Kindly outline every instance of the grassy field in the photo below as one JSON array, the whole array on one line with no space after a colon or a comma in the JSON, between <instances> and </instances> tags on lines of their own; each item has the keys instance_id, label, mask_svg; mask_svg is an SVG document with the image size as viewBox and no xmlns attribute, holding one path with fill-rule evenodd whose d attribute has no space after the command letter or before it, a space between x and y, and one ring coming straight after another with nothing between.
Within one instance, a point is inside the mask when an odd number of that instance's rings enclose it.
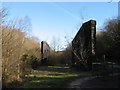
<instances>
[{"instance_id":1,"label":"grassy field","mask_svg":"<svg viewBox=\"0 0 120 90\"><path fill-rule=\"evenodd\" d=\"M72 81L78 78L83 77L90 75L90 73L88 72L78 72L74 70L74 69L67 66L41 66L40 68L36 70L32 70L31 74L27 75L26 76L26 80L20 88L64 88L66 85L67 84L71 81Z\"/></svg>"}]
</instances>

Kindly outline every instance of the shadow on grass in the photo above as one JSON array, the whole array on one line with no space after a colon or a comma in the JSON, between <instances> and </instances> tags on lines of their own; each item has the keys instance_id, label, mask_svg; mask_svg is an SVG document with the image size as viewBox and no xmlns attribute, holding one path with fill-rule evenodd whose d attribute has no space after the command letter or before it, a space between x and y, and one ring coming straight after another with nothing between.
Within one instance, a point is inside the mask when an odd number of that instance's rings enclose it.
<instances>
[{"instance_id":1,"label":"shadow on grass","mask_svg":"<svg viewBox=\"0 0 120 90\"><path fill-rule=\"evenodd\" d=\"M28 81L30 81L26 83L22 88L64 88L65 87L67 82L71 82L73 80L77 78L78 77L66 77L60 78L56 78L52 77L54 78L48 77L37 77L33 78L35 77L30 77Z\"/></svg>"},{"instance_id":2,"label":"shadow on grass","mask_svg":"<svg viewBox=\"0 0 120 90\"><path fill-rule=\"evenodd\" d=\"M42 66L37 69L35 70L46 71L53 72L66 73L78 73L76 72L80 73L75 69L67 66Z\"/></svg>"},{"instance_id":3,"label":"shadow on grass","mask_svg":"<svg viewBox=\"0 0 120 90\"><path fill-rule=\"evenodd\" d=\"M26 76L26 80L27 80L23 85L23 86L19 88L61 88L65 86L66 84L67 83L77 78L81 78L79 77L80 75L80 73L75 73L77 72L72 69L73 68L68 67L64 66L66 67L60 66L42 66L36 70L33 70L33 71L30 75Z\"/></svg>"},{"instance_id":4,"label":"shadow on grass","mask_svg":"<svg viewBox=\"0 0 120 90\"><path fill-rule=\"evenodd\" d=\"M2 89L7 88L11 88L20 87L18 86L22 85L22 83L16 80L14 81L13 81L9 83L2 83Z\"/></svg>"}]
</instances>

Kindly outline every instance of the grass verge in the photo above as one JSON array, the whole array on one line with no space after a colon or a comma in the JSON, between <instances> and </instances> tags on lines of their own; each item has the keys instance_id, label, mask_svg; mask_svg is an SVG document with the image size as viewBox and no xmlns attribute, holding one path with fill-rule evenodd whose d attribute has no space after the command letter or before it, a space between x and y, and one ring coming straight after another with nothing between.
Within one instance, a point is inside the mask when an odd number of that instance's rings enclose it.
<instances>
[{"instance_id":1,"label":"grass verge","mask_svg":"<svg viewBox=\"0 0 120 90\"><path fill-rule=\"evenodd\" d=\"M74 70L74 69L67 66L41 66L40 68L36 70L32 70L31 74L27 75L26 76L26 82L24 82L22 86L18 88L64 88L67 84L68 83L78 78L92 75L89 73L91 72L78 72Z\"/></svg>"}]
</instances>

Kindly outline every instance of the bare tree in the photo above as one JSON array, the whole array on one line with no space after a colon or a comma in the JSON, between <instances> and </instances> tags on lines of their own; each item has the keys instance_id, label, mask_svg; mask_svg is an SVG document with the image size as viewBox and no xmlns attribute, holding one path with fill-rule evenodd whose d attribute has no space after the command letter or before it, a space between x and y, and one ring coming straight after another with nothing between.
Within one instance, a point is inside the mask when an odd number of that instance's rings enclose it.
<instances>
[{"instance_id":1,"label":"bare tree","mask_svg":"<svg viewBox=\"0 0 120 90\"><path fill-rule=\"evenodd\" d=\"M97 41L99 44L97 44L97 46L98 50L97 50L99 54L103 55L104 54L106 55L106 59L110 60L108 61L113 61L119 63L120 63L119 59L120 57L119 52L120 54L120 46L119 48L120 42L120 29L119 31L120 25L119 26L120 22L120 21L118 17L115 18L106 20L105 24L104 22L104 27L102 29L101 35L99 35L99 38L97 35ZM105 48L103 49L99 51L100 48ZM99 45L101 44L102 44L103 45Z\"/></svg>"},{"instance_id":2,"label":"bare tree","mask_svg":"<svg viewBox=\"0 0 120 90\"><path fill-rule=\"evenodd\" d=\"M3 82L11 82L15 80L22 81L21 75L22 77L26 71L25 69L27 66L28 62L32 62L29 60L33 60L31 58L31 56L36 56L34 57L40 58L40 51L38 39L37 39L33 36L28 36L29 31L31 31L31 25L30 18L26 16L26 17L19 19L13 19L8 21L7 22L6 17L8 14L6 10L7 9L1 9L0 12L0 42L1 40L0 45L1 45L0 50L1 51L0 55L0 59L2 59L2 72L3 78L2 76ZM26 54L26 52L28 56L25 60L22 60L23 55Z\"/></svg>"},{"instance_id":3,"label":"bare tree","mask_svg":"<svg viewBox=\"0 0 120 90\"><path fill-rule=\"evenodd\" d=\"M3 8L0 8L0 25L2 25L5 21L6 23L6 18L8 15L8 11L5 7L1 7Z\"/></svg>"},{"instance_id":4,"label":"bare tree","mask_svg":"<svg viewBox=\"0 0 120 90\"><path fill-rule=\"evenodd\" d=\"M6 9L7 8L2 8L4 7L0 8L0 66L2 66L2 25L5 21L6 15L7 17L8 13ZM2 78L2 67L0 67L0 79ZM1 81L2 80L0 80L0 81ZM1 84L1 83L0 82L0 84ZM0 85L0 87L1 87L1 86Z\"/></svg>"},{"instance_id":5,"label":"bare tree","mask_svg":"<svg viewBox=\"0 0 120 90\"><path fill-rule=\"evenodd\" d=\"M23 72L24 72L26 71L21 71L23 67L24 68L28 65L24 66L26 65L23 66L24 62L21 60L22 54L23 56L26 52L29 56L37 56L35 57L40 58L40 56L39 51L40 53L39 43L33 38L27 38L25 33L24 33L19 30L11 28L5 28L5 30L3 30L2 39L3 39L2 42L3 49L2 51L3 61L2 59L3 65L3 69L4 75L2 75L6 77L2 77L5 79L10 80L11 77L11 80L18 79L16 80L21 80L21 78L20 78ZM7 76L9 76L9 79L7 79L6 75ZM29 60L27 63L30 62ZM25 62L26 64L26 59Z\"/></svg>"},{"instance_id":6,"label":"bare tree","mask_svg":"<svg viewBox=\"0 0 120 90\"><path fill-rule=\"evenodd\" d=\"M60 38L54 37L53 37L51 42L51 46L54 52L55 51L59 51L61 46L60 45L61 41L60 43Z\"/></svg>"}]
</instances>

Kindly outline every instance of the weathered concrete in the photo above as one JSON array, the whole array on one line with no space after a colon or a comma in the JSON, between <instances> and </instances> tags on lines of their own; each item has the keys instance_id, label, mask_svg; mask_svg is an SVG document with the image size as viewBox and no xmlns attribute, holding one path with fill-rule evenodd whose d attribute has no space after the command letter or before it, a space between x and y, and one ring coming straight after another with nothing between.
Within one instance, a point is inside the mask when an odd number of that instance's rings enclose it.
<instances>
[{"instance_id":1,"label":"weathered concrete","mask_svg":"<svg viewBox=\"0 0 120 90\"><path fill-rule=\"evenodd\" d=\"M42 41L40 45L41 53L41 58L42 62L48 63L46 62L48 62L48 58L50 55L51 49L49 45L46 43L48 42Z\"/></svg>"},{"instance_id":2,"label":"weathered concrete","mask_svg":"<svg viewBox=\"0 0 120 90\"><path fill-rule=\"evenodd\" d=\"M81 64L86 68L88 68L89 67L90 69L92 61L95 61L96 59L96 21L92 20L89 21L84 23L83 23L82 27L81 27L75 37L72 42L72 47L73 53L72 51L73 55L72 62L74 64Z\"/></svg>"}]
</instances>

